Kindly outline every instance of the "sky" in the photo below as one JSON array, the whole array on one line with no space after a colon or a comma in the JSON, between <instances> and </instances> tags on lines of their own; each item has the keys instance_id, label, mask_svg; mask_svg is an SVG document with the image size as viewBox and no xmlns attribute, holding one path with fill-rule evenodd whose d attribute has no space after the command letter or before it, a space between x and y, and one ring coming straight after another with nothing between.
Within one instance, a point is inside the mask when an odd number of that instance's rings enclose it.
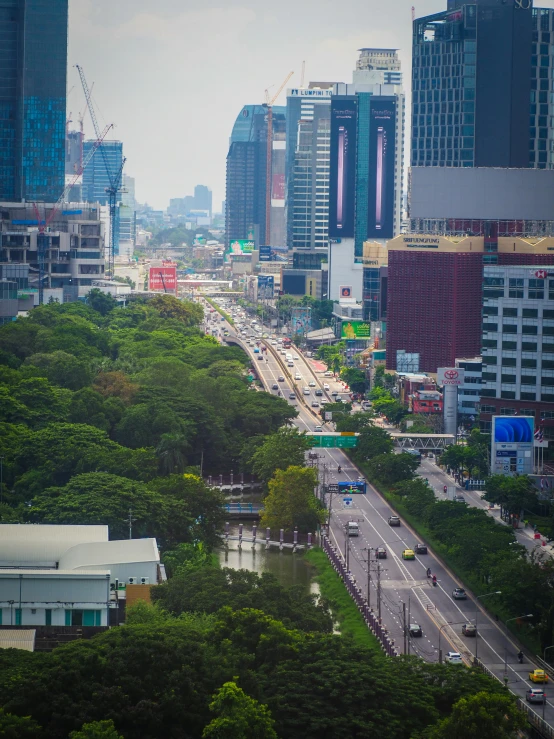
<instances>
[{"instance_id":1,"label":"sky","mask_svg":"<svg viewBox=\"0 0 554 739\"><path fill-rule=\"evenodd\" d=\"M225 195L225 163L232 126L243 105L264 103L266 89L275 94L290 71L295 72L286 87L299 87L304 60L306 80L339 81L350 82L360 47L399 48L406 88L409 92L412 6L410 0L244 0L69 0L68 111L75 126L85 101L75 64L82 66L89 85L95 84L92 95L101 129L108 123L115 123L114 137L123 141L127 175L135 177L137 201L165 210L170 199L192 194L196 184L207 184L213 191L214 211L219 211ZM445 10L447 0L415 0L417 17ZM85 135L94 136L89 115L85 117ZM554 7L554 0L542 0L541 7ZM276 104L286 104L285 91Z\"/></svg>"}]
</instances>

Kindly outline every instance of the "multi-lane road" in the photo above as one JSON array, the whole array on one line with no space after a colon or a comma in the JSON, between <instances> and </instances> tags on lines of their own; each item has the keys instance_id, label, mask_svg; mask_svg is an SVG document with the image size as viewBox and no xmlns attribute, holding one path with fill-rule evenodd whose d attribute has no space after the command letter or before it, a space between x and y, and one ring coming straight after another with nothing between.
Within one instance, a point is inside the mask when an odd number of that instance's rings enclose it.
<instances>
[{"instance_id":1,"label":"multi-lane road","mask_svg":"<svg viewBox=\"0 0 554 739\"><path fill-rule=\"evenodd\" d=\"M427 555L416 555L416 560L402 560L403 549L413 548L419 538L403 520L400 527L389 527L388 518L395 512L370 484L365 495L353 495L350 506L338 495L333 496L330 533L331 541L344 553L348 548L349 568L362 590L369 591L370 604L376 614L380 611L383 622L394 640L398 651L411 653L431 662L439 660L439 649L443 659L448 651L460 652L467 665L471 664L475 656L516 694L523 699L529 686L528 672L536 666L526 657L521 665L517 657L520 647L502 625L484 611L477 596L485 596L488 591L468 595L467 600L453 600L452 590L463 585L429 549ZM229 342L239 343L250 356L265 387L270 392L274 383L278 385L285 400L294 390L297 400L291 401L300 413L295 422L299 429L310 432L319 424L325 426L309 407L315 396L303 396L302 389L312 379L320 389L327 380L314 371L310 362L299 352L293 368L288 368L276 348L268 344L265 361L259 361L253 347L246 345L228 324ZM357 479L360 473L342 450L320 448L318 452L320 472L326 474L328 482ZM444 483L444 475L428 460L423 463L422 473L440 495ZM477 622L478 638L462 636L462 624ZM421 626L423 637L406 636L405 624L416 623ZM349 537L344 534L347 521L358 521L359 537ZM554 727L554 700L547 700L544 719ZM469 503L485 506L478 494L464 493ZM376 559L377 547L385 547L387 559ZM428 568L437 576L436 588L425 574ZM542 706L532 706L538 717L542 717ZM293 379L297 370L303 378L299 382ZM279 376L284 376L287 382L278 382Z\"/></svg>"}]
</instances>

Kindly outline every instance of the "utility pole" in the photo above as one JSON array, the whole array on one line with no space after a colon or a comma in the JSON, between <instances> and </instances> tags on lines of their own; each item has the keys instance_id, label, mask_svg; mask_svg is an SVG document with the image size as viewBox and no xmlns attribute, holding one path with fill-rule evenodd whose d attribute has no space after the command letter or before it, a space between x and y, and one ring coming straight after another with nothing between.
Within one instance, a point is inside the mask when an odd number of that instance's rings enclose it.
<instances>
[{"instance_id":1,"label":"utility pole","mask_svg":"<svg viewBox=\"0 0 554 739\"><path fill-rule=\"evenodd\" d=\"M403 611L403 626L404 648L404 654L407 654L407 634L406 613L406 605L404 601L402 605Z\"/></svg>"},{"instance_id":2,"label":"utility pole","mask_svg":"<svg viewBox=\"0 0 554 739\"><path fill-rule=\"evenodd\" d=\"M345 565L347 572L349 569L349 539L348 530L346 527L345 532Z\"/></svg>"},{"instance_id":3,"label":"utility pole","mask_svg":"<svg viewBox=\"0 0 554 739\"><path fill-rule=\"evenodd\" d=\"M378 609L378 614L379 622L381 619L381 571L380 562L378 562L377 569L377 587Z\"/></svg>"},{"instance_id":4,"label":"utility pole","mask_svg":"<svg viewBox=\"0 0 554 739\"><path fill-rule=\"evenodd\" d=\"M367 575L367 599L369 609L371 607L370 602L371 577L371 568L370 570L371 563L368 554L367 566L368 564Z\"/></svg>"},{"instance_id":5,"label":"utility pole","mask_svg":"<svg viewBox=\"0 0 554 739\"><path fill-rule=\"evenodd\" d=\"M136 519L132 517L132 508L129 508L129 516L128 520L129 532L129 539L132 539L132 528L133 522L137 520Z\"/></svg>"},{"instance_id":6,"label":"utility pole","mask_svg":"<svg viewBox=\"0 0 554 739\"><path fill-rule=\"evenodd\" d=\"M409 595L408 604L408 629L410 628L411 616L411 605L410 597ZM408 634L407 651L408 655L410 654L410 650L411 644L410 637L409 639L410 634Z\"/></svg>"}]
</instances>

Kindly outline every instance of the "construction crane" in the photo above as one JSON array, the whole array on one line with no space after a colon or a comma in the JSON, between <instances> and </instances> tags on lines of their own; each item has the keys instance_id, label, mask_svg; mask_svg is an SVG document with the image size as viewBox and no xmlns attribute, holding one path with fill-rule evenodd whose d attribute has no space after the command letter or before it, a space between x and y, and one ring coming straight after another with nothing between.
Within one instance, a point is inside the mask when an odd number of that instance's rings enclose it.
<instances>
[{"instance_id":1,"label":"construction crane","mask_svg":"<svg viewBox=\"0 0 554 739\"><path fill-rule=\"evenodd\" d=\"M108 252L108 272L113 278L114 270L115 245L116 225L116 210L118 193L120 192L124 165L127 159L122 158L121 165L117 173L112 173L104 146L102 144L100 148L109 182L109 186L105 189L108 196L110 219L110 240ZM98 141L100 134L99 127L92 103L90 93L83 70L79 65L75 65L78 71L96 136Z\"/></svg>"},{"instance_id":2,"label":"construction crane","mask_svg":"<svg viewBox=\"0 0 554 739\"><path fill-rule=\"evenodd\" d=\"M272 179L273 136L273 105L294 73L292 70L283 82L274 96L270 98L269 92L266 88L265 94L266 100L265 105L268 111L267 118L267 142L266 165L266 190L265 239L266 245L270 243L271 233L270 229L271 223L271 201Z\"/></svg>"},{"instance_id":3,"label":"construction crane","mask_svg":"<svg viewBox=\"0 0 554 739\"><path fill-rule=\"evenodd\" d=\"M63 204L66 200L68 194L81 175L81 172L77 172L73 177L65 186L63 191L58 200L54 205L47 218L41 215L39 209L39 204L33 202L33 208L36 216L38 228L37 247L38 275L39 306L44 303L44 280L45 274L44 263L47 244L46 230L50 225ZM95 142L82 166L83 171L96 153L109 131L114 127L110 123L102 132Z\"/></svg>"}]
</instances>

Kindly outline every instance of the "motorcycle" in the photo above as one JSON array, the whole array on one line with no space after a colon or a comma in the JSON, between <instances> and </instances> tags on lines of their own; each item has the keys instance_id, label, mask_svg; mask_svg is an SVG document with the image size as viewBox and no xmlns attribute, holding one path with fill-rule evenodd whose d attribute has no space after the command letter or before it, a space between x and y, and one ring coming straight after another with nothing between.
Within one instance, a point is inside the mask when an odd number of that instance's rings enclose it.
<instances>
[{"instance_id":1,"label":"motorcycle","mask_svg":"<svg viewBox=\"0 0 554 739\"><path fill-rule=\"evenodd\" d=\"M437 580L436 575L434 575L432 581L433 586L436 587L437 585Z\"/></svg>"},{"instance_id":2,"label":"motorcycle","mask_svg":"<svg viewBox=\"0 0 554 739\"><path fill-rule=\"evenodd\" d=\"M342 469L340 465L338 467L338 473L341 473L342 471Z\"/></svg>"},{"instance_id":3,"label":"motorcycle","mask_svg":"<svg viewBox=\"0 0 554 739\"><path fill-rule=\"evenodd\" d=\"M518 656L518 660L521 665L523 662L524 656L523 652L520 651L517 656Z\"/></svg>"}]
</instances>

